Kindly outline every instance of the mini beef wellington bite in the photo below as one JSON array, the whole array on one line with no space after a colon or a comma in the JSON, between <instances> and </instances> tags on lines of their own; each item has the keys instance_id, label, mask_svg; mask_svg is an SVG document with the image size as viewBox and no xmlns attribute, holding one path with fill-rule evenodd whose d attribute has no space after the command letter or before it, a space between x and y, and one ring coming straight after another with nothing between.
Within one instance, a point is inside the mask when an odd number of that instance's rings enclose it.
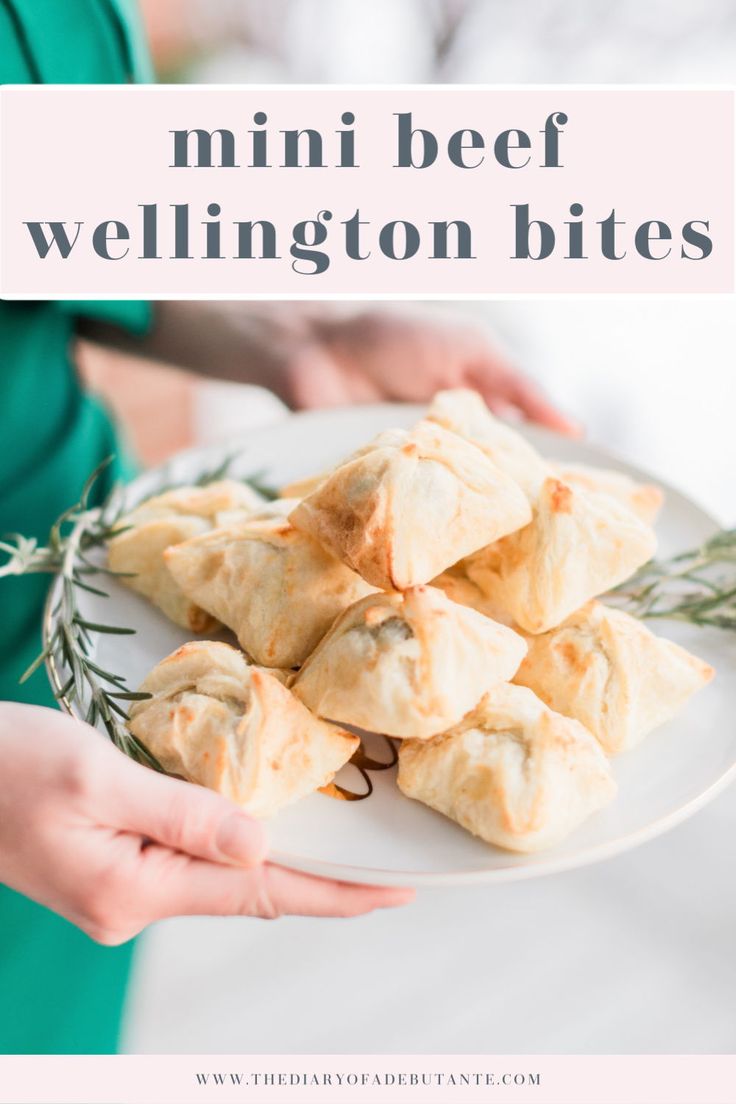
<instances>
[{"instance_id":1,"label":"mini beef wellington bite","mask_svg":"<svg viewBox=\"0 0 736 1104\"><path fill-rule=\"evenodd\" d=\"M426 739L458 722L495 684L513 677L527 648L519 635L473 610L457 605L434 587L416 587L405 592L375 593L355 604L340 617L291 683L293 692L317 715L391 736Z\"/></svg>"},{"instance_id":2,"label":"mini beef wellington bite","mask_svg":"<svg viewBox=\"0 0 736 1104\"><path fill-rule=\"evenodd\" d=\"M552 466L556 475L564 482L575 488L608 494L630 508L641 520L650 525L654 524L664 501L663 491L657 486L653 484L638 483L627 475L616 470L596 467L590 465L555 462Z\"/></svg>"},{"instance_id":3,"label":"mini beef wellington bite","mask_svg":"<svg viewBox=\"0 0 736 1104\"><path fill-rule=\"evenodd\" d=\"M592 598L604 593L629 577L654 554L656 546L655 532L625 506L609 496L576 489L554 478L548 478L543 483L531 523L521 530L499 541L470 558L466 565L468 576L491 602L506 610L510 618L527 633L543 633L553 628Z\"/></svg>"},{"instance_id":4,"label":"mini beef wellington bite","mask_svg":"<svg viewBox=\"0 0 736 1104\"><path fill-rule=\"evenodd\" d=\"M357 737L313 717L274 676L259 668L249 666L242 654L225 643L199 641L185 645L159 663L144 681L140 689L153 697L133 704L128 727L169 772L219 792L254 816L266 817L331 781L338 770L349 760L359 744Z\"/></svg>"},{"instance_id":5,"label":"mini beef wellington bite","mask_svg":"<svg viewBox=\"0 0 736 1104\"><path fill-rule=\"evenodd\" d=\"M536 497L544 479L549 473L549 467L545 461L520 433L493 415L479 394L469 389L460 388L437 392L428 412L427 419L456 433L482 450L496 466L513 478L522 488L532 502Z\"/></svg>"},{"instance_id":6,"label":"mini beef wellington bite","mask_svg":"<svg viewBox=\"0 0 736 1104\"><path fill-rule=\"evenodd\" d=\"M148 499L120 521L120 527L126 529L111 540L108 546L108 564L112 571L131 574L129 578L121 577L123 583L147 598L175 623L186 629L196 632L211 631L217 627L216 620L183 593L166 568L163 556L166 548L211 530L222 523L224 519L244 518L267 505L249 486L231 480L223 480L201 487L182 487Z\"/></svg>"},{"instance_id":7,"label":"mini beef wellington bite","mask_svg":"<svg viewBox=\"0 0 736 1104\"><path fill-rule=\"evenodd\" d=\"M299 500L295 498L278 498L271 500L265 500L249 513L245 513L241 510L223 511L217 517L217 528L226 528L246 522L250 525L258 524L262 522L270 523L278 519L286 521L290 512L297 504Z\"/></svg>"},{"instance_id":8,"label":"mini beef wellington bite","mask_svg":"<svg viewBox=\"0 0 736 1104\"><path fill-rule=\"evenodd\" d=\"M558 845L588 817L609 803L617 791L607 760L595 738L579 723L553 712L528 689L504 683L486 696L475 710L452 729L427 741L404 741L399 751L398 784L403 793L444 814L487 842L512 851L534 852Z\"/></svg>"},{"instance_id":9,"label":"mini beef wellington bite","mask_svg":"<svg viewBox=\"0 0 736 1104\"><path fill-rule=\"evenodd\" d=\"M295 526L308 533L375 587L400 590L426 583L459 559L526 524L532 515L526 497L516 483L488 460L478 448L439 426L422 421L410 431L390 430L379 435L371 445L334 470L289 516Z\"/></svg>"},{"instance_id":10,"label":"mini beef wellington bite","mask_svg":"<svg viewBox=\"0 0 736 1104\"><path fill-rule=\"evenodd\" d=\"M465 571L465 561L462 561L433 579L430 585L440 590L453 602L473 609L497 622L513 627L513 621L505 610L486 596L475 583L470 580Z\"/></svg>"},{"instance_id":11,"label":"mini beef wellington bite","mask_svg":"<svg viewBox=\"0 0 736 1104\"><path fill-rule=\"evenodd\" d=\"M373 589L308 535L294 528L284 519L272 518L214 531L167 549L165 562L177 586L195 603L234 631L242 648L254 661L268 667L296 667L307 658L341 612Z\"/></svg>"},{"instance_id":12,"label":"mini beef wellington bite","mask_svg":"<svg viewBox=\"0 0 736 1104\"><path fill-rule=\"evenodd\" d=\"M624 612L609 608L598 602L591 602L550 632L528 638L529 651L515 678L516 682L531 689L551 708L584 724L594 735L608 754L613 755L635 746L652 730L673 717L694 693L710 681L714 673L711 667L671 641L655 636L641 623Z\"/></svg>"},{"instance_id":13,"label":"mini beef wellington bite","mask_svg":"<svg viewBox=\"0 0 736 1104\"><path fill-rule=\"evenodd\" d=\"M300 500L310 494L317 489L326 478L329 473L324 471L323 473L297 480L280 488L278 496L278 500L290 500L288 499Z\"/></svg>"}]
</instances>

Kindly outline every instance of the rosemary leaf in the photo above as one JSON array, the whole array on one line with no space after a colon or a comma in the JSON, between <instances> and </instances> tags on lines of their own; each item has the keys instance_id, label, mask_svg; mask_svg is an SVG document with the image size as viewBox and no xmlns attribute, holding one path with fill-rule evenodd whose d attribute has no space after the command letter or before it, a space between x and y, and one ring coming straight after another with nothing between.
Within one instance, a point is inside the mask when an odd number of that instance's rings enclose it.
<instances>
[{"instance_id":1,"label":"rosemary leaf","mask_svg":"<svg viewBox=\"0 0 736 1104\"><path fill-rule=\"evenodd\" d=\"M108 694L105 698L105 701L108 708L126 721L128 720L128 714L120 707L116 703L113 699L115 695Z\"/></svg>"},{"instance_id":2,"label":"rosemary leaf","mask_svg":"<svg viewBox=\"0 0 736 1104\"><path fill-rule=\"evenodd\" d=\"M84 582L79 577L74 577L73 581L74 585L94 595L105 598L109 597L107 593Z\"/></svg>"},{"instance_id":3,"label":"rosemary leaf","mask_svg":"<svg viewBox=\"0 0 736 1104\"><path fill-rule=\"evenodd\" d=\"M89 630L103 634L126 635L136 635L136 630L131 628L107 625L87 621L77 616L73 619L75 624L83 630Z\"/></svg>"},{"instance_id":4,"label":"rosemary leaf","mask_svg":"<svg viewBox=\"0 0 736 1104\"><path fill-rule=\"evenodd\" d=\"M106 671L100 667L89 658L87 660L87 665L90 669L92 671L105 681L115 684L119 686L124 686L125 682L123 677Z\"/></svg>"},{"instance_id":5,"label":"rosemary leaf","mask_svg":"<svg viewBox=\"0 0 736 1104\"><path fill-rule=\"evenodd\" d=\"M700 626L736 631L736 528L719 532L699 547L666 559L651 561L629 580L617 588L608 596L616 605L639 618L672 619Z\"/></svg>"},{"instance_id":6,"label":"rosemary leaf","mask_svg":"<svg viewBox=\"0 0 736 1104\"><path fill-rule=\"evenodd\" d=\"M19 679L19 683L22 685L42 666L50 654L48 649L44 649L24 672Z\"/></svg>"},{"instance_id":7,"label":"rosemary leaf","mask_svg":"<svg viewBox=\"0 0 736 1104\"><path fill-rule=\"evenodd\" d=\"M59 698L66 697L70 693L74 686L74 680L71 676L66 683L57 691L55 696Z\"/></svg>"}]
</instances>

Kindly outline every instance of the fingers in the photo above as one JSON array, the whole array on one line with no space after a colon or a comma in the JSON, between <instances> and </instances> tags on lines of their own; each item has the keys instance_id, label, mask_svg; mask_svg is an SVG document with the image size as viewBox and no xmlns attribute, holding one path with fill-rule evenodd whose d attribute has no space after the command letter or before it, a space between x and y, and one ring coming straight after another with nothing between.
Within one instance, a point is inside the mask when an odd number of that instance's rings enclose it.
<instances>
[{"instance_id":1,"label":"fingers","mask_svg":"<svg viewBox=\"0 0 736 1104\"><path fill-rule=\"evenodd\" d=\"M489 396L486 400L486 404L492 413L498 417L512 422L519 419L519 412L516 406L505 399L500 398L496 396Z\"/></svg>"},{"instance_id":2,"label":"fingers","mask_svg":"<svg viewBox=\"0 0 736 1104\"><path fill-rule=\"evenodd\" d=\"M548 400L537 386L529 381L521 377L516 379L512 394L514 403L521 412L530 420L567 436L578 437L582 436L582 426L578 422L562 413Z\"/></svg>"},{"instance_id":3,"label":"fingers","mask_svg":"<svg viewBox=\"0 0 736 1104\"><path fill-rule=\"evenodd\" d=\"M518 412L531 421L569 436L578 437L582 435L582 428L579 423L564 414L547 399L539 386L504 363L489 358L469 371L469 381L481 394L493 412L502 417Z\"/></svg>"},{"instance_id":4,"label":"fingers","mask_svg":"<svg viewBox=\"0 0 736 1104\"><path fill-rule=\"evenodd\" d=\"M248 816L230 801L203 787L161 775L118 756L110 774L106 810L114 827L142 835L178 852L219 863L251 867L263 861L267 849L266 836L261 823Z\"/></svg>"},{"instance_id":5,"label":"fingers","mask_svg":"<svg viewBox=\"0 0 736 1104\"><path fill-rule=\"evenodd\" d=\"M342 372L331 354L317 346L307 346L293 361L289 369L291 381L291 405L298 409L309 409L319 407L330 407L344 405L351 401L351 395Z\"/></svg>"},{"instance_id":6,"label":"fingers","mask_svg":"<svg viewBox=\"0 0 736 1104\"><path fill-rule=\"evenodd\" d=\"M355 916L381 908L398 907L413 902L416 893L411 889L350 884L320 878L268 864L264 869L264 879L267 899L276 915L287 915L347 917Z\"/></svg>"},{"instance_id":7,"label":"fingers","mask_svg":"<svg viewBox=\"0 0 736 1104\"><path fill-rule=\"evenodd\" d=\"M181 915L249 916L272 919L287 915L318 917L352 917L381 908L394 907L409 903L415 897L412 890L354 885L312 877L269 864L250 870L240 870L174 854L162 848L152 847L141 854L141 867L136 892L150 913L146 921Z\"/></svg>"}]
</instances>

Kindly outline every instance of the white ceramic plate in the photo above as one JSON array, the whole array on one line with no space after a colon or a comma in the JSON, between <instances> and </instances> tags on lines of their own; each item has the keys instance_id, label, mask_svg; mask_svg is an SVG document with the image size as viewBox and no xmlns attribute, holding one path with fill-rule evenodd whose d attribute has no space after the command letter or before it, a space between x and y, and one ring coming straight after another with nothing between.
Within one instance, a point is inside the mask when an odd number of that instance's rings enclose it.
<instances>
[{"instance_id":1,"label":"white ceramic plate","mask_svg":"<svg viewBox=\"0 0 736 1104\"><path fill-rule=\"evenodd\" d=\"M736 698L736 640L722 632L660 622L657 628L717 667L717 678L678 718L649 736L639 748L615 760L614 769L620 790L615 803L588 821L560 847L538 855L517 855L488 846L436 812L404 797L395 785L395 769L371 774L375 792L365 801L344 803L316 793L280 813L269 825L273 859L288 867L351 881L391 885L445 885L453 883L499 882L542 875L597 861L629 849L669 829L702 807L736 775L736 726L733 721ZM192 450L176 456L164 469L147 473L129 487L130 504L155 491L162 482L186 482L217 466L224 455L237 454L229 473L235 476L259 473L265 483L275 486L325 470L383 429L412 424L423 411L417 406L387 404L295 415L225 447ZM137 637L100 636L97 657L102 666L125 676L130 688L136 688L154 665L188 637L143 600L112 579L108 600L85 595L84 612L88 619L136 628ZM666 555L692 547L711 534L717 525L705 512L674 489L667 488L666 502L658 528L661 554ZM549 457L616 467L640 480L651 477L590 445L566 440L539 429L523 429L531 442ZM338 779L351 788L360 788L354 768L347 767Z\"/></svg>"}]
</instances>

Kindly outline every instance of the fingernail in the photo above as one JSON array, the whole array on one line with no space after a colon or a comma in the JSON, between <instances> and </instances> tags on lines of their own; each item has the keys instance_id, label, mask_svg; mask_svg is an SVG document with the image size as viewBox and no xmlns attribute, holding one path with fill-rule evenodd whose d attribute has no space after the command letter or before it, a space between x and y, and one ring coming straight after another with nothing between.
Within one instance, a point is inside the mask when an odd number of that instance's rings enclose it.
<instances>
[{"instance_id":1,"label":"fingernail","mask_svg":"<svg viewBox=\"0 0 736 1104\"><path fill-rule=\"evenodd\" d=\"M265 855L265 834L260 823L244 814L232 813L221 822L216 832L215 843L219 852L229 860L245 866L253 866L262 861Z\"/></svg>"}]
</instances>

